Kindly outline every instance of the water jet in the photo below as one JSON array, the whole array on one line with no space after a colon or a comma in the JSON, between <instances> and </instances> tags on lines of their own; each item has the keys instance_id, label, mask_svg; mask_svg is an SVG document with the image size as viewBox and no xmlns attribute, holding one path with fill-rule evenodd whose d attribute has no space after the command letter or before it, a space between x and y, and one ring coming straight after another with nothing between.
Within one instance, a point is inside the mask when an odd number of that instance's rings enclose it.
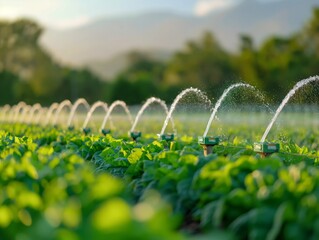
<instances>
[{"instance_id":1,"label":"water jet","mask_svg":"<svg viewBox=\"0 0 319 240\"><path fill-rule=\"evenodd\" d=\"M304 79L296 83L294 86L288 93L282 101L278 108L277 109L275 114L266 129L260 141L261 142L258 142L254 143L254 151L261 154L263 157L268 156L274 152L278 152L280 148L278 143L270 143L266 142L266 139L270 131L278 117L281 112L292 96L301 88L313 82L319 81L319 76L314 76L306 79Z\"/></svg>"},{"instance_id":2,"label":"water jet","mask_svg":"<svg viewBox=\"0 0 319 240\"><path fill-rule=\"evenodd\" d=\"M162 100L158 98L152 97L150 99L149 97L143 105L138 112L134 122L131 128L130 132L135 132L135 130L136 126L145 110L152 104L154 103L158 103L163 109L165 111L166 117L169 113L168 108L165 102L165 101ZM175 125L172 117L170 117L170 119L172 126L174 132L176 132Z\"/></svg>"},{"instance_id":3,"label":"water jet","mask_svg":"<svg viewBox=\"0 0 319 240\"><path fill-rule=\"evenodd\" d=\"M106 114L108 110L108 106L107 103L100 101L98 101L94 103L89 110L87 114L84 122L82 128L83 129L87 128L87 126L95 110L100 107L105 111Z\"/></svg>"},{"instance_id":4,"label":"water jet","mask_svg":"<svg viewBox=\"0 0 319 240\"><path fill-rule=\"evenodd\" d=\"M232 85L226 89L216 103L214 107L211 115L208 122L204 133L203 136L198 137L198 143L203 146L204 150L204 154L205 156L211 153L212 153L213 146L218 145L220 141L220 138L216 136L212 136L208 137L207 136L208 133L213 120L215 119L218 111L221 105L229 93L230 92L235 89L241 87L249 88L251 89L255 89L254 87L248 84L241 83L237 83Z\"/></svg>"},{"instance_id":5,"label":"water jet","mask_svg":"<svg viewBox=\"0 0 319 240\"><path fill-rule=\"evenodd\" d=\"M110 106L104 118L100 129L101 129L102 132L104 128L106 124L106 123L110 117L111 115L111 114L115 108L116 107L118 106L123 108L127 116L130 123L133 124L133 122L131 114L125 102L124 101L116 100Z\"/></svg>"},{"instance_id":6,"label":"water jet","mask_svg":"<svg viewBox=\"0 0 319 240\"><path fill-rule=\"evenodd\" d=\"M83 98L81 98L77 100L73 105L71 109L70 115L69 116L67 125L68 127L72 126L72 121L75 115L77 108L81 105L83 105L86 109L88 112L90 108L90 106L87 101Z\"/></svg>"},{"instance_id":7,"label":"water jet","mask_svg":"<svg viewBox=\"0 0 319 240\"><path fill-rule=\"evenodd\" d=\"M55 112L55 113L52 124L54 125L52 126L57 126L58 124L58 119L60 114L64 108L68 108L70 111L72 108L72 102L71 104L70 100L65 100L61 102ZM52 105L50 106L53 108L55 108Z\"/></svg>"},{"instance_id":8,"label":"water jet","mask_svg":"<svg viewBox=\"0 0 319 240\"><path fill-rule=\"evenodd\" d=\"M173 112L175 111L176 107L180 100L190 93L194 93L210 104L211 104L211 102L204 93L200 90L199 89L190 87L184 90L180 93L177 95L172 104L164 122L162 129L159 136L162 140L171 139L173 139L169 141L171 141L174 139L174 135L175 134L178 134L177 133L175 129L173 134L165 134L165 131L168 124L169 119L173 118L172 117Z\"/></svg>"}]
</instances>

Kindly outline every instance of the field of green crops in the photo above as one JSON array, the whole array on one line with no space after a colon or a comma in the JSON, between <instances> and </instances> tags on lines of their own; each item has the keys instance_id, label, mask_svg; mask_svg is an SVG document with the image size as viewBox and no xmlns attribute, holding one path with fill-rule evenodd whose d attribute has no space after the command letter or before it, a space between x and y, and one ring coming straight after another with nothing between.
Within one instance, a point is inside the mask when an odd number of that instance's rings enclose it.
<instances>
[{"instance_id":1,"label":"field of green crops","mask_svg":"<svg viewBox=\"0 0 319 240\"><path fill-rule=\"evenodd\" d=\"M228 128L222 143L214 148L214 153L204 157L202 148L194 137L179 135L173 143L157 140L156 136L144 136L135 143L127 137L93 134L85 135L79 131L69 131L57 128L34 126L19 124L2 124L0 132L0 240L57 239L61 240L114 239L291 239L319 239L319 172L318 129L289 127L284 133L279 134L273 139L281 145L281 151L266 158L262 158L252 150L254 141L258 141L262 131L257 127L256 131L243 126Z\"/></svg>"}]
</instances>

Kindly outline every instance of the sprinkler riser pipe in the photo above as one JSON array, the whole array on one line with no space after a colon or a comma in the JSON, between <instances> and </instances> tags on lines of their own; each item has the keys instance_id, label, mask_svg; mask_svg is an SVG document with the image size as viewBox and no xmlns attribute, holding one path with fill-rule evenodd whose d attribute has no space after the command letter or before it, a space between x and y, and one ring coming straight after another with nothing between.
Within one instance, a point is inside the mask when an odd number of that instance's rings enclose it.
<instances>
[{"instance_id":1,"label":"sprinkler riser pipe","mask_svg":"<svg viewBox=\"0 0 319 240\"><path fill-rule=\"evenodd\" d=\"M211 145L202 145L204 154L204 156L206 156L212 153L213 153L213 146Z\"/></svg>"},{"instance_id":2,"label":"sprinkler riser pipe","mask_svg":"<svg viewBox=\"0 0 319 240\"><path fill-rule=\"evenodd\" d=\"M199 137L198 138L198 142L203 148L204 152L204 156L208 156L206 155L213 153L213 147L219 144L220 140L220 138L218 137L207 137L201 136Z\"/></svg>"}]
</instances>

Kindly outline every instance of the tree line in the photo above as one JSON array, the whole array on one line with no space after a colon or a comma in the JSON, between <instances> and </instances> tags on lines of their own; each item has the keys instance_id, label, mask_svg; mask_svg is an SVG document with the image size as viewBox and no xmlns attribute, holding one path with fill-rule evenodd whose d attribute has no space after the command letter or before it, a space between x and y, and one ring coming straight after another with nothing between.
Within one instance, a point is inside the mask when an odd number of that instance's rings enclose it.
<instances>
[{"instance_id":1,"label":"tree line","mask_svg":"<svg viewBox=\"0 0 319 240\"><path fill-rule=\"evenodd\" d=\"M206 32L199 39L187 42L183 48L173 54L171 58L165 62L158 61L143 52L134 51L129 54L129 66L110 81L104 81L87 69L64 66L53 59L50 55L39 43L39 39L44 29L34 21L27 19L22 19L12 22L0 20L0 105L7 104L13 104L22 100L31 104L37 102L48 104L66 99L74 100L80 97L84 97L90 102L101 100L108 102L116 100L123 100L130 104L139 104L149 97L156 96L170 102L183 89L189 87L197 87L204 91L212 98L217 98L226 87L233 83L240 81L250 83L267 94L271 101L278 102L298 80L318 74L319 58L319 8L315 8L311 18L300 31L288 37L272 36L257 47L249 35L240 35L240 45L237 53L232 53L225 50L216 39L212 33Z\"/></svg>"}]
</instances>

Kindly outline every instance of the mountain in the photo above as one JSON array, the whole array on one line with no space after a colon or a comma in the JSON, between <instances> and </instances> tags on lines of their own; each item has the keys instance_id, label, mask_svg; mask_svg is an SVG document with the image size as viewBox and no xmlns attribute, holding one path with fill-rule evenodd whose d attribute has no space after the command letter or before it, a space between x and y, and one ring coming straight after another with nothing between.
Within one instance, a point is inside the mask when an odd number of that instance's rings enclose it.
<instances>
[{"instance_id":1,"label":"mountain","mask_svg":"<svg viewBox=\"0 0 319 240\"><path fill-rule=\"evenodd\" d=\"M201 17L163 12L156 12L124 17L101 19L79 28L64 30L47 29L41 40L42 44L59 60L65 63L73 65L88 65L96 69L104 69L107 65L110 71L104 70L103 77L112 71L112 60L115 56L120 55L116 62L118 66L121 65L125 66L125 62L123 53L133 50L140 50L157 53L162 51L171 52L183 47L187 40L198 38L204 31L212 31L225 48L231 51L238 49L239 35L243 33L251 35L257 44L267 37L274 35L286 36L299 30L311 16L311 9L315 6L319 6L319 0L274 0L268 1L244 0L240 3L230 8Z\"/></svg>"},{"instance_id":2,"label":"mountain","mask_svg":"<svg viewBox=\"0 0 319 240\"><path fill-rule=\"evenodd\" d=\"M142 49L152 51L163 50L174 50L182 45L187 38L194 37L193 31L185 31L186 25L193 25L193 20L198 21L198 19L187 16L181 16L169 13L151 13L135 16L131 16L124 18L104 19L79 28L61 31L55 30L49 30L44 33L42 40L43 45L45 46L59 58L66 62L78 64L93 60L104 60L125 52L136 49Z\"/></svg>"}]
</instances>

